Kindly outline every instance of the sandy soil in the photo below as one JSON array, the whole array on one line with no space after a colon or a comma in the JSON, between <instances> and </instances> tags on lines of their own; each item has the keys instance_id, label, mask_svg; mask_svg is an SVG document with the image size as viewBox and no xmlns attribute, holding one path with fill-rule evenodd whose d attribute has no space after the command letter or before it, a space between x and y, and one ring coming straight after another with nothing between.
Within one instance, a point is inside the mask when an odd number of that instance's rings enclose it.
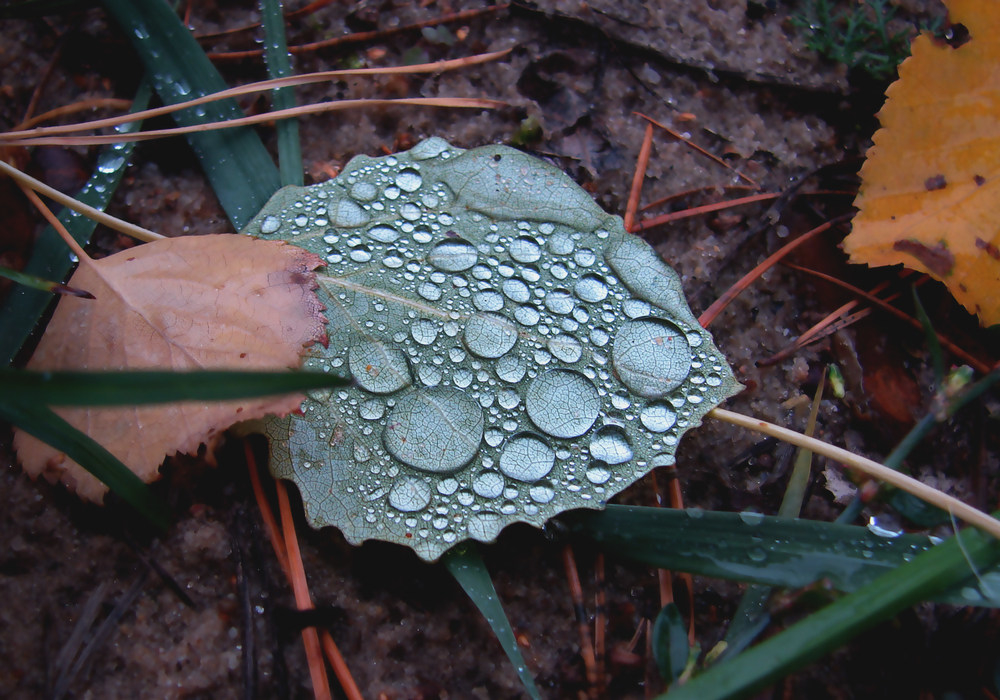
<instances>
[{"instance_id":1,"label":"sandy soil","mask_svg":"<svg viewBox=\"0 0 1000 700\"><path fill-rule=\"evenodd\" d=\"M238 450L230 447L213 470L190 458L170 462L158 487L177 517L167 537L153 538L123 508L83 506L61 489L28 481L5 453L0 479L0 695L6 697L167 698L310 697L309 682L298 631L305 620L328 625L367 698L520 698L520 688L490 630L442 567L422 564L406 549L372 543L353 549L334 530L299 529L317 613L299 615L264 535ZM306 119L301 126L308 183L326 179L356 153L379 154L436 134L464 147L515 140L568 171L609 211L623 213L646 114L689 136L770 191L781 191L821 165L837 164L806 184L811 189L847 188L872 128L879 89L850 83L844 70L809 52L783 4L724 0L619 2L551 2L494 11L448 25L449 32L412 31L299 55L295 67L302 72L352 64L382 66L510 48L507 58L469 70L426 77L348 80L299 90L299 101L387 95L486 96L510 105L492 112L385 109ZM884 456L926 402L930 375L918 335L881 318L766 368L755 363L780 349L843 299L780 267L768 273L711 327L747 390L728 404L733 409L801 429L820 369L830 360L842 363L849 383L846 400L824 400L818 434L869 456ZM785 684L788 697L927 697L981 687L991 675L997 619L985 612L925 608L904 614ZM97 11L0 23L1 126L16 124L51 63L37 112L89 96L129 96L139 76L138 63L120 33ZM563 531L515 526L483 552L545 698L578 698L587 688L562 562ZM685 220L643 233L679 271L696 314L786 239L848 209L850 197L827 196L739 208ZM709 423L685 437L677 459L686 503L710 509L774 511L782 493L789 451L731 427ZM183 141L142 145L111 209L117 215L171 236L228 230L228 224ZM964 499L989 508L998 468L998 439L979 410L938 431L910 467ZM624 651L636 628L659 608L656 573L608 556L609 697L640 697L661 687L642 662ZM290 24L290 44L399 25L485 4L465 2L335 4ZM658 132L643 194L644 203L697 187L716 187L679 205L718 201L739 179L730 171ZM696 579L696 626L704 650L720 639L739 599L739 585ZM196 2L190 22L199 34L240 26L256 17L239 2ZM839 509L834 496L853 487L834 475L829 483L819 466L804 515L829 520ZM834 230L799 259L847 276L837 244L844 232ZM927 304L974 345L976 327L934 290ZM218 64L231 84L264 77L260 60ZM581 542L576 549L587 595L593 596L593 547ZM254 47L251 32L204 42L215 51ZM620 502L652 504L654 489L646 479L622 495ZM890 373L892 386L862 388L874 369ZM187 604L149 565L167 571L191 602ZM104 231L97 240L98 251L118 246L117 237ZM527 119L538 123L537 139L523 140ZM909 3L916 12L940 12L935 6Z\"/></svg>"}]
</instances>

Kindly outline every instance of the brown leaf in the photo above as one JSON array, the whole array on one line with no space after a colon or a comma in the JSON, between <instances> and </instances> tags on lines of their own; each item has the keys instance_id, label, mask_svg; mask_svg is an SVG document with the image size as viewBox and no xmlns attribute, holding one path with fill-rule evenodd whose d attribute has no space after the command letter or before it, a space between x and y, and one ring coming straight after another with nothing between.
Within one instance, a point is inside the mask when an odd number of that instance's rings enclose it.
<instances>
[{"instance_id":1,"label":"brown leaf","mask_svg":"<svg viewBox=\"0 0 1000 700\"><path fill-rule=\"evenodd\" d=\"M80 265L69 284L92 291L97 300L62 299L28 367L53 370L166 369L224 369L259 370L298 367L303 347L325 338L321 304L315 294L315 268L323 263L319 257L293 246L236 235L215 235L161 240ZM153 481L166 454L193 452L238 421L295 411L303 396L291 395L215 403L191 402L131 408L57 409L57 413L108 449L145 481ZM26 473L61 481L88 500L101 501L107 488L64 454L17 430L14 443Z\"/></svg>"},{"instance_id":2,"label":"brown leaf","mask_svg":"<svg viewBox=\"0 0 1000 700\"><path fill-rule=\"evenodd\" d=\"M1000 321L1000 164L1000 3L977 0L948 0L950 20L964 23L972 38L956 49L923 35L912 43L912 56L900 65L900 79L889 88L886 104L879 114L881 125L862 171L863 184L856 205L860 211L843 246L854 262L881 265L901 263L912 269L924 271L944 282L957 300L989 326Z\"/></svg>"}]
</instances>

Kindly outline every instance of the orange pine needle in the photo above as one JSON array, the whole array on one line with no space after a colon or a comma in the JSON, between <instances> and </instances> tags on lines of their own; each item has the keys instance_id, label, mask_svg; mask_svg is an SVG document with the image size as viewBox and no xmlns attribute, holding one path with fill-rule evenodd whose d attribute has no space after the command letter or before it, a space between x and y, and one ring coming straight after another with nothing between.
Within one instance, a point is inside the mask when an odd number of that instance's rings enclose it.
<instances>
[{"instance_id":1,"label":"orange pine needle","mask_svg":"<svg viewBox=\"0 0 1000 700\"><path fill-rule=\"evenodd\" d=\"M277 493L285 546L288 556L288 561L292 575L290 579L298 610L310 610L313 606L305 574L286 487L281 481L276 481L275 486ZM314 626L302 629L302 636L312 680L314 695L318 700L333 700L326 672L318 632Z\"/></svg>"},{"instance_id":2,"label":"orange pine needle","mask_svg":"<svg viewBox=\"0 0 1000 700\"><path fill-rule=\"evenodd\" d=\"M66 244L77 257L81 263L86 263L91 261L90 257L84 250L77 241L73 238L65 227L36 193L18 180L17 185L29 200L56 231Z\"/></svg>"},{"instance_id":3,"label":"orange pine needle","mask_svg":"<svg viewBox=\"0 0 1000 700\"><path fill-rule=\"evenodd\" d=\"M641 191L651 152L653 129L652 124L647 124L643 140L638 156L624 218L624 227L627 232L634 232L636 213L638 209Z\"/></svg>"},{"instance_id":4,"label":"orange pine needle","mask_svg":"<svg viewBox=\"0 0 1000 700\"><path fill-rule=\"evenodd\" d=\"M708 204L675 212L671 212L638 222L632 232L639 232L674 221L703 214L758 202L774 200L780 197L781 193L762 193L741 198Z\"/></svg>"},{"instance_id":5,"label":"orange pine needle","mask_svg":"<svg viewBox=\"0 0 1000 700\"><path fill-rule=\"evenodd\" d=\"M291 581L291 572L284 544L279 533L280 527L272 509L264 493L255 459L249 441L244 441L244 451L252 487L261 515L267 535L280 565L287 579Z\"/></svg>"},{"instance_id":6,"label":"orange pine needle","mask_svg":"<svg viewBox=\"0 0 1000 700\"><path fill-rule=\"evenodd\" d=\"M719 190L727 192L732 191L748 191L754 189L746 185L710 185L706 186L693 188L668 195L641 207L639 211L647 211L654 208L675 200L704 192L717 191Z\"/></svg>"},{"instance_id":7,"label":"orange pine needle","mask_svg":"<svg viewBox=\"0 0 1000 700\"><path fill-rule=\"evenodd\" d=\"M759 184L748 176L737 170L724 160L713 154L664 124L644 114L636 112L637 115L665 131L675 139L683 143L697 152L721 165L752 185L755 188L759 189Z\"/></svg>"},{"instance_id":8,"label":"orange pine needle","mask_svg":"<svg viewBox=\"0 0 1000 700\"><path fill-rule=\"evenodd\" d=\"M749 272L722 295L707 309L699 316L699 321L703 327L707 328L722 311L745 289L786 255L800 245L847 219L852 215L848 214L833 219L809 231L786 244Z\"/></svg>"},{"instance_id":9,"label":"orange pine needle","mask_svg":"<svg viewBox=\"0 0 1000 700\"><path fill-rule=\"evenodd\" d=\"M572 602L580 636L580 653L584 662L586 678L592 690L596 690L600 681L598 676L594 648L587 622L582 588L572 546L568 544L563 548L563 561Z\"/></svg>"}]
</instances>

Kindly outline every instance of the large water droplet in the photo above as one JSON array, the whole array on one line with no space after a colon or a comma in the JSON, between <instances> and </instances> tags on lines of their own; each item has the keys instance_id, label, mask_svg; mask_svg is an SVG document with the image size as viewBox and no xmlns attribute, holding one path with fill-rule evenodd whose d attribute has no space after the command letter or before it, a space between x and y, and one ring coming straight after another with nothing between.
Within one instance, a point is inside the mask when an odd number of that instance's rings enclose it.
<instances>
[{"instance_id":1,"label":"large water droplet","mask_svg":"<svg viewBox=\"0 0 1000 700\"><path fill-rule=\"evenodd\" d=\"M267 216L263 221L260 228L261 234L271 234L277 231L280 227L280 220L275 216Z\"/></svg>"},{"instance_id":2,"label":"large water droplet","mask_svg":"<svg viewBox=\"0 0 1000 700\"><path fill-rule=\"evenodd\" d=\"M529 490L529 495L531 499L538 503L548 503L554 498L555 492L551 484L544 482L540 482L531 486Z\"/></svg>"},{"instance_id":3,"label":"large water droplet","mask_svg":"<svg viewBox=\"0 0 1000 700\"><path fill-rule=\"evenodd\" d=\"M613 465L625 463L632 459L633 453L627 437L621 429L615 426L607 426L598 431L590 441L589 449L592 458Z\"/></svg>"},{"instance_id":4,"label":"large water droplet","mask_svg":"<svg viewBox=\"0 0 1000 700\"><path fill-rule=\"evenodd\" d=\"M511 258L520 263L532 263L538 260L541 256L541 248L535 239L527 236L523 236L515 239L510 244L509 251Z\"/></svg>"},{"instance_id":5,"label":"large water droplet","mask_svg":"<svg viewBox=\"0 0 1000 700\"><path fill-rule=\"evenodd\" d=\"M681 384L690 371L691 361L690 349L684 333L673 324L659 318L647 317L626 322L619 331L614 341L612 352L612 360L618 376L632 392L647 398L661 398Z\"/></svg>"},{"instance_id":6,"label":"large water droplet","mask_svg":"<svg viewBox=\"0 0 1000 700\"><path fill-rule=\"evenodd\" d=\"M419 143L408 152L411 158L416 161L426 160L437 157L448 150L449 146L448 142L439 137L431 137Z\"/></svg>"},{"instance_id":7,"label":"large water droplet","mask_svg":"<svg viewBox=\"0 0 1000 700\"><path fill-rule=\"evenodd\" d=\"M486 511L474 514L468 519L467 530L470 537L477 540L486 542L491 541L498 535L503 524L503 517L498 513Z\"/></svg>"},{"instance_id":8,"label":"large water droplet","mask_svg":"<svg viewBox=\"0 0 1000 700\"><path fill-rule=\"evenodd\" d=\"M524 376L526 371L526 366L522 358L517 355L505 355L496 362L495 369L497 376L504 381L513 384L519 383Z\"/></svg>"},{"instance_id":9,"label":"large water droplet","mask_svg":"<svg viewBox=\"0 0 1000 700\"><path fill-rule=\"evenodd\" d=\"M677 417L672 407L665 403L656 402L649 404L643 408L640 414L640 419L643 425L649 430L653 432L660 433L665 432L671 428L676 422Z\"/></svg>"},{"instance_id":10,"label":"large water droplet","mask_svg":"<svg viewBox=\"0 0 1000 700\"><path fill-rule=\"evenodd\" d=\"M518 335L516 326L505 317L498 314L476 314L467 321L463 335L464 342L469 351L480 357L487 358L499 358L512 349L516 343Z\"/></svg>"},{"instance_id":11,"label":"large water droplet","mask_svg":"<svg viewBox=\"0 0 1000 700\"><path fill-rule=\"evenodd\" d=\"M416 204L411 202L406 202L400 206L399 212L402 218L408 221L415 221L419 219L421 215L420 207Z\"/></svg>"},{"instance_id":12,"label":"large water droplet","mask_svg":"<svg viewBox=\"0 0 1000 700\"><path fill-rule=\"evenodd\" d=\"M415 342L423 346L431 345L436 340L439 331L438 324L429 319L422 318L415 321L411 328L411 335Z\"/></svg>"},{"instance_id":13,"label":"large water droplet","mask_svg":"<svg viewBox=\"0 0 1000 700\"><path fill-rule=\"evenodd\" d=\"M414 468L433 473L451 473L465 465L478 453L483 434L484 421L481 407L475 399L461 390L449 387L438 387L417 390L401 398L387 417L383 437L386 449L397 459Z\"/></svg>"},{"instance_id":14,"label":"large water droplet","mask_svg":"<svg viewBox=\"0 0 1000 700\"><path fill-rule=\"evenodd\" d=\"M570 364L577 362L582 357L582 344L574 336L566 334L560 334L553 337L548 341L547 346L549 352L558 359L565 363Z\"/></svg>"},{"instance_id":15,"label":"large water droplet","mask_svg":"<svg viewBox=\"0 0 1000 700\"><path fill-rule=\"evenodd\" d=\"M388 499L391 506L396 509L403 512L414 512L424 509L431 501L431 488L425 481L412 477L406 477L396 481L390 490Z\"/></svg>"},{"instance_id":16,"label":"large water droplet","mask_svg":"<svg viewBox=\"0 0 1000 700\"><path fill-rule=\"evenodd\" d=\"M571 438L580 436L587 432L597 419L601 409L601 403L597 390L591 382L579 373L568 370L551 370L542 373L531 382L526 393L526 408L529 416L538 428L549 435L561 438Z\"/></svg>"},{"instance_id":17,"label":"large water droplet","mask_svg":"<svg viewBox=\"0 0 1000 700\"><path fill-rule=\"evenodd\" d=\"M348 366L355 380L361 388L372 393L385 394L397 391L410 383L411 379L408 363L403 352L395 347L374 339L365 339L357 342L349 349Z\"/></svg>"},{"instance_id":18,"label":"large water droplet","mask_svg":"<svg viewBox=\"0 0 1000 700\"><path fill-rule=\"evenodd\" d=\"M502 309L504 305L504 301L503 297L500 293L493 290L484 290L473 295L473 303L478 310L483 311L498 311Z\"/></svg>"},{"instance_id":19,"label":"large water droplet","mask_svg":"<svg viewBox=\"0 0 1000 700\"><path fill-rule=\"evenodd\" d=\"M442 381L443 377L442 371L434 365L423 364L418 367L417 374L418 378L423 385L430 387L437 386Z\"/></svg>"},{"instance_id":20,"label":"large water droplet","mask_svg":"<svg viewBox=\"0 0 1000 700\"><path fill-rule=\"evenodd\" d=\"M502 290L505 295L513 301L517 303L525 303L529 301L531 297L531 293L527 284L522 280L518 278L510 278L505 280L502 285Z\"/></svg>"},{"instance_id":21,"label":"large water droplet","mask_svg":"<svg viewBox=\"0 0 1000 700\"><path fill-rule=\"evenodd\" d=\"M399 231L395 228L391 226L380 224L373 227L367 231L367 235L375 240L385 243L394 242L400 235Z\"/></svg>"},{"instance_id":22,"label":"large water droplet","mask_svg":"<svg viewBox=\"0 0 1000 700\"><path fill-rule=\"evenodd\" d=\"M472 267L477 263L478 254L474 246L466 240L459 238L451 238L439 242L431 250L428 255L428 260L434 267L447 272L456 272L463 271Z\"/></svg>"},{"instance_id":23,"label":"large water droplet","mask_svg":"<svg viewBox=\"0 0 1000 700\"><path fill-rule=\"evenodd\" d=\"M345 198L338 201L335 208L331 207L330 213L333 225L343 228L351 228L361 226L368 222L370 218L369 214L355 202L350 199Z\"/></svg>"},{"instance_id":24,"label":"large water droplet","mask_svg":"<svg viewBox=\"0 0 1000 700\"><path fill-rule=\"evenodd\" d=\"M548 475L554 465L555 453L542 439L531 434L523 433L512 437L502 450L499 460L499 467L502 472L509 477L523 482L534 482Z\"/></svg>"},{"instance_id":25,"label":"large water droplet","mask_svg":"<svg viewBox=\"0 0 1000 700\"><path fill-rule=\"evenodd\" d=\"M496 472L492 471L485 471L477 475L473 481L472 487L474 492L478 495L484 498L496 498L502 494L505 482L502 476Z\"/></svg>"},{"instance_id":26,"label":"large water droplet","mask_svg":"<svg viewBox=\"0 0 1000 700\"><path fill-rule=\"evenodd\" d=\"M598 485L606 483L611 477L612 473L607 464L599 461L593 463L587 468L586 475L587 479L592 483Z\"/></svg>"},{"instance_id":27,"label":"large water droplet","mask_svg":"<svg viewBox=\"0 0 1000 700\"><path fill-rule=\"evenodd\" d=\"M544 304L551 312L562 315L569 314L574 309L574 302L569 290L559 288L551 291L546 294L544 300Z\"/></svg>"},{"instance_id":28,"label":"large water droplet","mask_svg":"<svg viewBox=\"0 0 1000 700\"><path fill-rule=\"evenodd\" d=\"M574 289L577 296L583 301L594 303L602 301L608 296L608 288L604 279L597 275L589 274L580 278L577 282Z\"/></svg>"},{"instance_id":29,"label":"large water droplet","mask_svg":"<svg viewBox=\"0 0 1000 700\"><path fill-rule=\"evenodd\" d=\"M359 181L352 186L350 192L351 197L357 200L366 202L374 200L378 193L377 187L371 183L363 181Z\"/></svg>"},{"instance_id":30,"label":"large water droplet","mask_svg":"<svg viewBox=\"0 0 1000 700\"><path fill-rule=\"evenodd\" d=\"M396 185L402 190L406 192L413 192L420 188L422 182L422 178L419 172L411 168L406 168L399 172L395 179Z\"/></svg>"}]
</instances>

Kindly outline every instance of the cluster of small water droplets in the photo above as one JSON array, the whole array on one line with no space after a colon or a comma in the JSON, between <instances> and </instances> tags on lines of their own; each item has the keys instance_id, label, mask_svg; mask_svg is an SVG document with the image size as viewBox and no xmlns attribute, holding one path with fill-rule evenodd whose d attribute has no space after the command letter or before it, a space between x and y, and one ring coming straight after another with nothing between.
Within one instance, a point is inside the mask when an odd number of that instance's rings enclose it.
<instances>
[{"instance_id":1,"label":"cluster of small water droplets","mask_svg":"<svg viewBox=\"0 0 1000 700\"><path fill-rule=\"evenodd\" d=\"M374 537L409 544L430 560L461 539L492 540L506 524L519 520L537 524L568 508L597 506L656 466L672 464L677 441L712 406L738 388L721 355L682 302L674 273L644 244L625 234L619 219L606 215L565 176L541 162L500 146L464 152L431 138L404 154L377 159L357 157L335 181L280 193L247 229L250 234L287 239L324 257L320 294L327 308L329 345L306 364L325 370L347 368L356 380L351 388L307 400L303 416L287 419L271 433L288 444L274 448L278 474L299 481L312 522L337 525L352 542Z\"/></svg>"}]
</instances>

